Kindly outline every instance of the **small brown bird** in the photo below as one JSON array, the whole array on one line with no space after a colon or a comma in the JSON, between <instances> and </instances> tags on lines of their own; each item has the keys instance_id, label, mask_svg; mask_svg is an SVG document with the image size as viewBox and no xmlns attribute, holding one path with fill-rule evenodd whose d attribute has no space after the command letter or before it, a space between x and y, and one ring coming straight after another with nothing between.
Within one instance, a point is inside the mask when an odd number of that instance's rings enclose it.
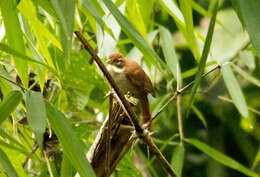
<instances>
[{"instance_id":1,"label":"small brown bird","mask_svg":"<svg viewBox=\"0 0 260 177\"><path fill-rule=\"evenodd\" d=\"M149 102L147 97L150 92L155 98L155 93L154 88L150 79L144 71L138 64L138 63L130 59L126 58L120 53L119 52L115 52L111 54L110 53L108 64L109 64L108 69L116 83L122 91L124 95L125 94L129 92L130 92L130 94L139 99L140 103L140 108L142 116L142 123L144 124L150 122L147 129L151 130L152 126L151 121L152 117Z\"/></svg>"}]
</instances>

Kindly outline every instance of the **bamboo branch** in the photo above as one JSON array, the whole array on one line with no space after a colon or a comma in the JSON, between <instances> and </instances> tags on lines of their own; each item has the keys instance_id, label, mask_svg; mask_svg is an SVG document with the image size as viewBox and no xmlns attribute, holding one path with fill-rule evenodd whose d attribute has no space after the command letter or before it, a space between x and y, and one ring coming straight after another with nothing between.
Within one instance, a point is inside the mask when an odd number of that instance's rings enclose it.
<instances>
[{"instance_id":1,"label":"bamboo branch","mask_svg":"<svg viewBox=\"0 0 260 177\"><path fill-rule=\"evenodd\" d=\"M155 153L156 157L160 160L164 167L167 171L172 177L176 177L175 173L171 167L169 163L152 140L150 136L148 131L144 131L144 129L140 126L136 115L132 109L131 109L130 105L116 84L114 80L102 62L88 42L81 33L82 32L76 31L75 33L79 40L80 40L84 47L90 54L105 76L109 83L111 87L112 87L119 98L123 106L123 108L129 118L131 122L134 126L138 136L146 145L150 147L151 150Z\"/></svg>"}]
</instances>

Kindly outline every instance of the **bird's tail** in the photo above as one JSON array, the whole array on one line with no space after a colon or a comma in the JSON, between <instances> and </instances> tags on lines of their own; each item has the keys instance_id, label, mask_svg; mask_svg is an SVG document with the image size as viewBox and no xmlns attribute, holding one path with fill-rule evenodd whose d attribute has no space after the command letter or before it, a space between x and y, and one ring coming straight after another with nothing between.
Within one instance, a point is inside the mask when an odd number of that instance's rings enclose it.
<instances>
[{"instance_id":1,"label":"bird's tail","mask_svg":"<svg viewBox=\"0 0 260 177\"><path fill-rule=\"evenodd\" d=\"M142 109L140 109L142 116L142 125L147 124L145 123L149 123L148 126L148 130L151 130L152 128L152 116L150 106L147 95L147 93L140 95L140 108Z\"/></svg>"}]
</instances>

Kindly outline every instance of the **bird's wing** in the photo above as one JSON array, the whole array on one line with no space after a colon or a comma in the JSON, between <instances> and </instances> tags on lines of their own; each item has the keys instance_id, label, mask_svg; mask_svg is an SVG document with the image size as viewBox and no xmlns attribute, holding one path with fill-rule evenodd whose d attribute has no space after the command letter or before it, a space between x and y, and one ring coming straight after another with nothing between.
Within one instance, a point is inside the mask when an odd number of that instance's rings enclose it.
<instances>
[{"instance_id":1,"label":"bird's wing","mask_svg":"<svg viewBox=\"0 0 260 177\"><path fill-rule=\"evenodd\" d=\"M132 69L126 70L125 74L126 76L129 80L135 87L141 91L143 91L147 93L151 93L154 97L155 95L154 89L152 83L150 79L140 66L138 64L138 67L132 67L135 69Z\"/></svg>"}]
</instances>

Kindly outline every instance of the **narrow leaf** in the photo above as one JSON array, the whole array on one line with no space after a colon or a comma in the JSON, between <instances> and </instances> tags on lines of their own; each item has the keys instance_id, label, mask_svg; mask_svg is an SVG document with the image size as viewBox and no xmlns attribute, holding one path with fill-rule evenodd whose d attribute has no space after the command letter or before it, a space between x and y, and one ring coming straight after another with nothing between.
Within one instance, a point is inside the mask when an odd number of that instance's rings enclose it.
<instances>
[{"instance_id":1,"label":"narrow leaf","mask_svg":"<svg viewBox=\"0 0 260 177\"><path fill-rule=\"evenodd\" d=\"M249 74L248 73L248 72L242 70L241 68L234 64L231 64L235 71L238 73L247 80L253 84L259 87L260 87L260 81L254 77Z\"/></svg>"},{"instance_id":2,"label":"narrow leaf","mask_svg":"<svg viewBox=\"0 0 260 177\"><path fill-rule=\"evenodd\" d=\"M44 131L45 133L46 125L46 114L45 105L42 94L39 92L31 91L27 91L26 93L25 106L26 104L27 116L28 122L31 128L35 134L36 136L36 138L40 147L42 147L43 135Z\"/></svg>"},{"instance_id":3,"label":"narrow leaf","mask_svg":"<svg viewBox=\"0 0 260 177\"><path fill-rule=\"evenodd\" d=\"M20 91L13 91L9 93L0 104L0 126L1 124L15 109L18 105L22 99L22 95Z\"/></svg>"},{"instance_id":4,"label":"narrow leaf","mask_svg":"<svg viewBox=\"0 0 260 177\"><path fill-rule=\"evenodd\" d=\"M140 50L144 55L146 60L146 58L147 58L151 59L148 61L150 62L159 69L161 69L160 65L158 63L162 64L163 66L163 63L159 57L155 52L149 45L141 35L127 19L117 8L114 3L110 0L103 0L104 4L106 5L109 10L113 15L121 27L122 29L126 34L132 41Z\"/></svg>"},{"instance_id":5,"label":"narrow leaf","mask_svg":"<svg viewBox=\"0 0 260 177\"><path fill-rule=\"evenodd\" d=\"M23 60L31 62L42 65L43 66L48 69L50 70L48 71L50 71L57 76L57 72L52 68L48 65L44 63L33 59L23 54L22 53L15 50L11 48L4 44L0 43L0 50L1 50L9 54L17 57L17 59Z\"/></svg>"},{"instance_id":6,"label":"narrow leaf","mask_svg":"<svg viewBox=\"0 0 260 177\"><path fill-rule=\"evenodd\" d=\"M180 0L180 5L182 12L183 13L186 26L186 33L187 37L186 37L189 43L189 46L191 50L194 55L195 59L197 59L198 60L200 56L199 48L196 40L194 26L193 22L192 7L192 0Z\"/></svg>"},{"instance_id":7,"label":"narrow leaf","mask_svg":"<svg viewBox=\"0 0 260 177\"><path fill-rule=\"evenodd\" d=\"M176 173L177 177L181 177L182 171L184 160L184 156L185 150L183 144L179 144L175 149L173 153L172 159L171 161L171 165Z\"/></svg>"},{"instance_id":8,"label":"narrow leaf","mask_svg":"<svg viewBox=\"0 0 260 177\"><path fill-rule=\"evenodd\" d=\"M260 26L260 18L259 13L260 5L260 1L252 0L237 0L240 8L241 10L242 16L244 20L246 28L247 32L248 31L251 41L259 56L260 56L260 36L259 32Z\"/></svg>"},{"instance_id":9,"label":"narrow leaf","mask_svg":"<svg viewBox=\"0 0 260 177\"><path fill-rule=\"evenodd\" d=\"M255 157L255 159L252 166L252 169L256 168L260 161L260 148L259 148L257 153Z\"/></svg>"},{"instance_id":10,"label":"narrow leaf","mask_svg":"<svg viewBox=\"0 0 260 177\"><path fill-rule=\"evenodd\" d=\"M74 25L75 4L75 0L65 0L61 1L57 0L51 0L51 2L56 12L61 24L61 41L63 48L65 56L66 62L68 62L70 56L72 45L72 37Z\"/></svg>"},{"instance_id":11,"label":"narrow leaf","mask_svg":"<svg viewBox=\"0 0 260 177\"><path fill-rule=\"evenodd\" d=\"M77 137L70 124L66 117L59 111L55 108L50 105L50 104L46 103L46 107L48 120L49 120L53 129L59 140L62 145L64 152L74 167L79 173L81 177L92 176L96 176L91 166L86 157L86 155L84 152L84 148L83 141L82 143L78 137Z\"/></svg>"},{"instance_id":12,"label":"narrow leaf","mask_svg":"<svg viewBox=\"0 0 260 177\"><path fill-rule=\"evenodd\" d=\"M218 8L218 4L216 0L214 6L210 23L204 46L202 53L202 54L199 65L198 71L196 75L195 80L191 93L189 104L187 110L187 114L188 116L191 106L193 103L197 89L198 89L201 79L202 76L206 65L206 63L210 49L212 38L214 30L215 23L216 21L216 17Z\"/></svg>"},{"instance_id":13,"label":"narrow leaf","mask_svg":"<svg viewBox=\"0 0 260 177\"><path fill-rule=\"evenodd\" d=\"M193 111L201 121L205 128L207 128L207 123L205 118L199 109L193 105L192 104L192 109Z\"/></svg>"},{"instance_id":14,"label":"narrow leaf","mask_svg":"<svg viewBox=\"0 0 260 177\"><path fill-rule=\"evenodd\" d=\"M75 170L73 168L72 164L71 164L69 159L67 158L65 154L63 154L63 156L61 170L60 174L62 174L59 176L64 177L72 177L76 174L74 172Z\"/></svg>"},{"instance_id":15,"label":"narrow leaf","mask_svg":"<svg viewBox=\"0 0 260 177\"><path fill-rule=\"evenodd\" d=\"M244 117L248 117L248 110L245 98L244 97L241 89L232 71L232 70L229 65L224 65L221 70L222 72L223 78L228 91L231 97L234 102L235 105L238 110Z\"/></svg>"},{"instance_id":16,"label":"narrow leaf","mask_svg":"<svg viewBox=\"0 0 260 177\"><path fill-rule=\"evenodd\" d=\"M249 176L255 177L259 177L258 175L246 167L239 163L233 159L225 155L218 151L203 143L196 139L185 139L185 141L193 145L200 150L217 161L226 166L241 172L241 173L245 174Z\"/></svg>"},{"instance_id":17,"label":"narrow leaf","mask_svg":"<svg viewBox=\"0 0 260 177\"><path fill-rule=\"evenodd\" d=\"M178 58L175 51L174 46L173 37L168 29L167 29L162 26L160 26L160 36L163 53L167 64L175 78L177 80L181 74L180 73L180 68L177 69L178 66L179 68L178 59ZM177 82L180 83L180 81Z\"/></svg>"},{"instance_id":18,"label":"narrow leaf","mask_svg":"<svg viewBox=\"0 0 260 177\"><path fill-rule=\"evenodd\" d=\"M18 177L18 175L11 163L4 151L0 148L0 166L1 168L8 176L13 177Z\"/></svg>"},{"instance_id":19,"label":"narrow leaf","mask_svg":"<svg viewBox=\"0 0 260 177\"><path fill-rule=\"evenodd\" d=\"M180 26L184 27L185 25L184 18L182 13L172 0L161 0L161 3L163 6L167 11L174 19Z\"/></svg>"},{"instance_id":20,"label":"narrow leaf","mask_svg":"<svg viewBox=\"0 0 260 177\"><path fill-rule=\"evenodd\" d=\"M15 5L15 1L11 0L1 0L0 3L1 13L4 23L7 38L9 46L12 46L12 48L24 54L25 52L25 48L23 39L23 35L21 30L20 25L17 14L17 11ZM27 61L21 60L16 56L14 56L14 63L18 72L19 76L21 79L24 86L27 87L28 85L28 68Z\"/></svg>"}]
</instances>

